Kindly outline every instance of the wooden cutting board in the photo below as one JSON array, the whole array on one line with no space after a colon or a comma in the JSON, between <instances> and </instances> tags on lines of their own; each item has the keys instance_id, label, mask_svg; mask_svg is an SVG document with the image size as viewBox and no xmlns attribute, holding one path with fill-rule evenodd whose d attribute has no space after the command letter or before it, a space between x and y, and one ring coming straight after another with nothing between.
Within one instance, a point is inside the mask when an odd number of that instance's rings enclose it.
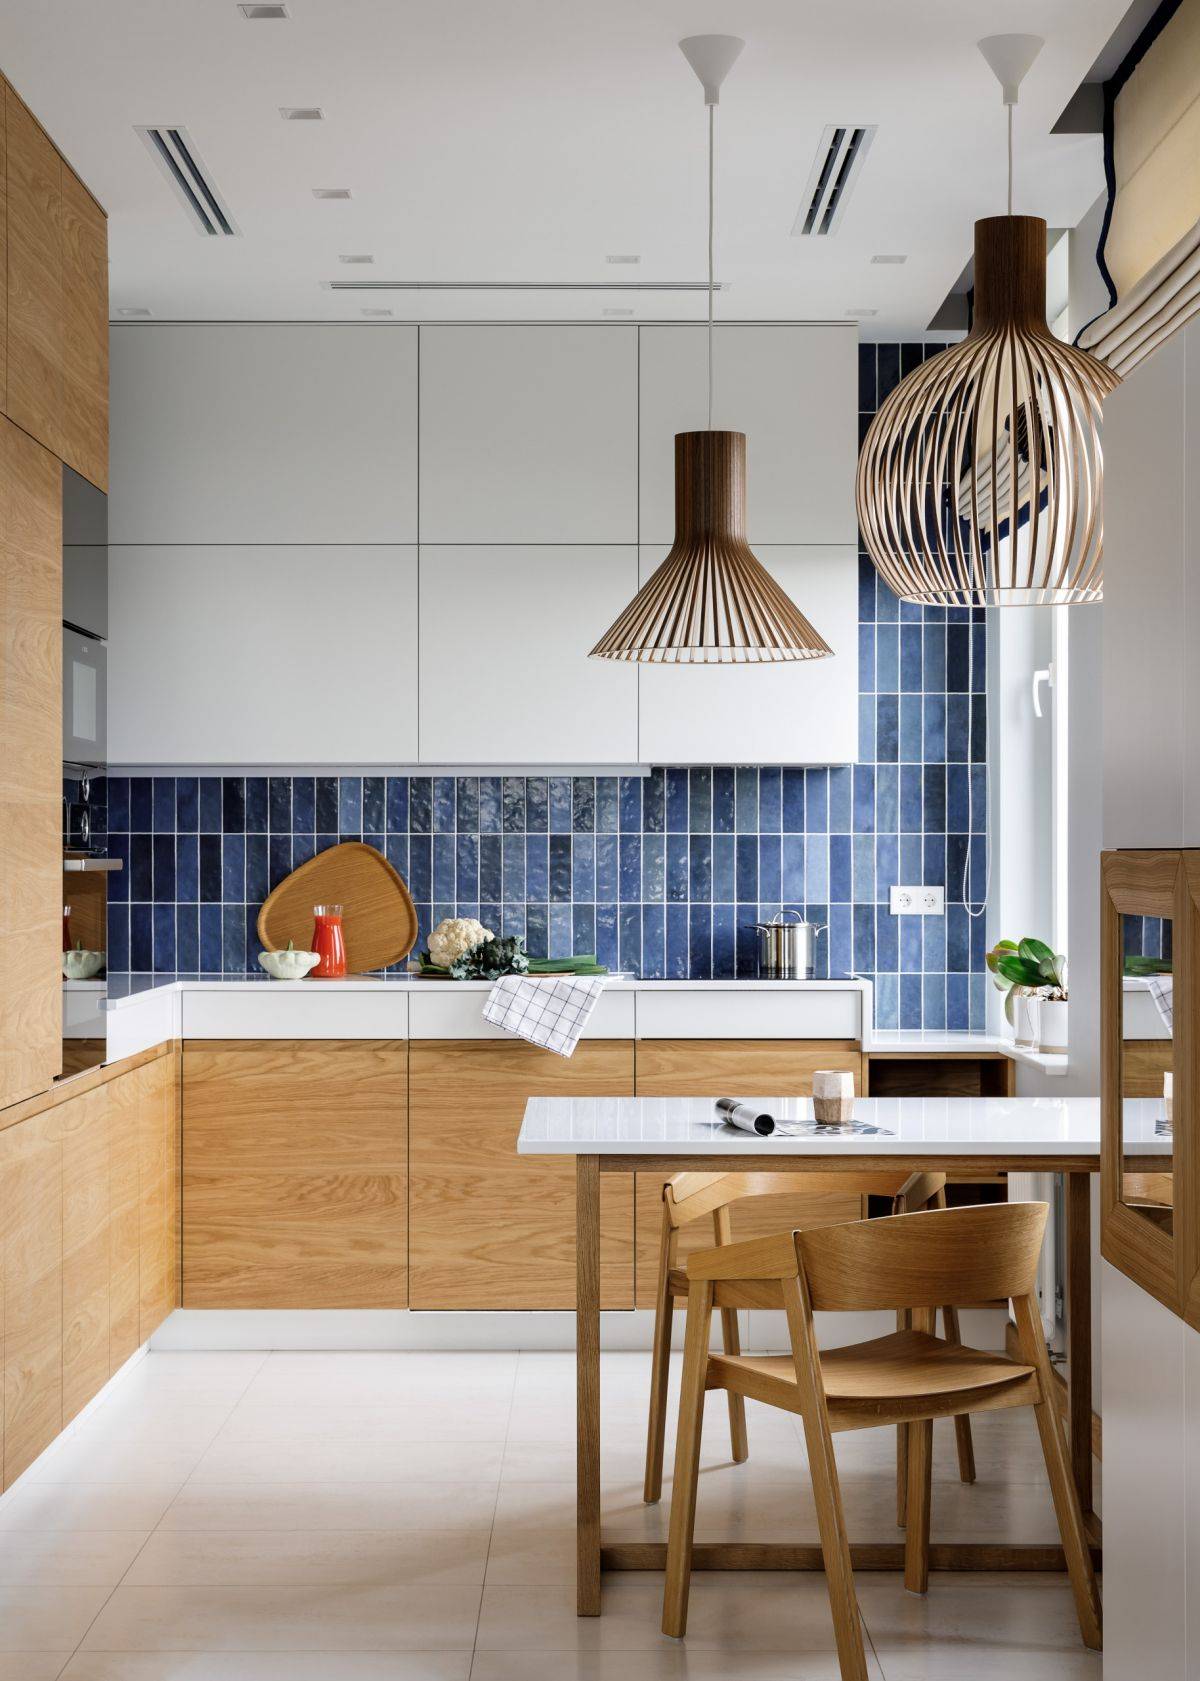
<instances>
[{"instance_id":1,"label":"wooden cutting board","mask_svg":"<svg viewBox=\"0 0 1200 1681\"><path fill-rule=\"evenodd\" d=\"M315 904L340 904L343 908L343 929L349 973L358 973L383 968L404 959L416 943L418 927L415 909L404 881L379 850L358 841L338 844L302 864L273 890L260 909L256 927L259 939L267 950L285 949L291 939L299 950L311 949Z\"/></svg>"}]
</instances>

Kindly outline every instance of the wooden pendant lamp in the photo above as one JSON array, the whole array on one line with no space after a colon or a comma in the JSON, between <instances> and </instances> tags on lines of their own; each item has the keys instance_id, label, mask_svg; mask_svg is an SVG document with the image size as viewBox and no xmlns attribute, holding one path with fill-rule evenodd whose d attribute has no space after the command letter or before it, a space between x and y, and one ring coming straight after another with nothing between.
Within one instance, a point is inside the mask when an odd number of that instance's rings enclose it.
<instances>
[{"instance_id":1,"label":"wooden pendant lamp","mask_svg":"<svg viewBox=\"0 0 1200 1681\"><path fill-rule=\"evenodd\" d=\"M591 657L665 664L768 663L828 656L832 651L753 554L745 535L746 440L744 433L712 430L713 352L713 304L714 112L722 82L745 43L730 36L699 36L683 39L679 45L703 85L708 114L709 215L708 228L708 429L675 435L675 538L668 556L591 651Z\"/></svg>"},{"instance_id":2,"label":"wooden pendant lamp","mask_svg":"<svg viewBox=\"0 0 1200 1681\"><path fill-rule=\"evenodd\" d=\"M1057 605L1097 601L1102 598L1101 403L1120 381L1105 364L1054 337L1045 320L1046 223L1012 214L1012 113L1021 80L1043 44L1036 36L1000 36L978 43L1001 83L1008 114L1008 214L975 223L974 321L968 338L925 362L896 387L877 412L862 446L857 483L858 516L864 542L880 574L895 594L910 601L944 606Z\"/></svg>"}]
</instances>

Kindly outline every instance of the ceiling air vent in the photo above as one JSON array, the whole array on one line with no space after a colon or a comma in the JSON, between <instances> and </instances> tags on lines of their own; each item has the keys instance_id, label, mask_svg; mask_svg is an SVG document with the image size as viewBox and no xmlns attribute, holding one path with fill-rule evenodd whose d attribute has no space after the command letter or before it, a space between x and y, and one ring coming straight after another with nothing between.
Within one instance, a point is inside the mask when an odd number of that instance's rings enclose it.
<instances>
[{"instance_id":1,"label":"ceiling air vent","mask_svg":"<svg viewBox=\"0 0 1200 1681\"><path fill-rule=\"evenodd\" d=\"M836 231L852 187L857 177L872 139L877 131L877 125L828 125L824 130L792 231L793 237L826 236Z\"/></svg>"},{"instance_id":2,"label":"ceiling air vent","mask_svg":"<svg viewBox=\"0 0 1200 1681\"><path fill-rule=\"evenodd\" d=\"M221 197L205 171L194 145L184 128L177 126L144 126L138 125L136 129L190 217L197 231L205 236L237 236L239 231Z\"/></svg>"}]
</instances>

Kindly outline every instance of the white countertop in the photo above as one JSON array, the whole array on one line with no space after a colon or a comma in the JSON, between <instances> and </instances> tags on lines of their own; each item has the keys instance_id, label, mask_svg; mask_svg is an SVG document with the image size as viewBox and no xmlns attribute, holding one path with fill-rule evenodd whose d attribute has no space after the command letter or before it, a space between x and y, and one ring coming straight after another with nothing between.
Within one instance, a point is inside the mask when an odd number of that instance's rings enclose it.
<instances>
[{"instance_id":1,"label":"white countertop","mask_svg":"<svg viewBox=\"0 0 1200 1681\"><path fill-rule=\"evenodd\" d=\"M910 1097L856 1100L855 1119L886 1130L876 1134L837 1132L759 1137L726 1125L714 1112L714 1098L530 1098L517 1144L519 1154L727 1156L744 1148L747 1154L814 1155L977 1155L1054 1156L1064 1153L1099 1158L1100 1142L1099 1097L977 1098ZM1164 1110L1161 1101L1144 1099L1127 1102L1127 1146L1133 1154L1162 1155L1171 1143L1154 1132ZM813 1120L811 1099L766 1096L746 1098L771 1113L780 1127L790 1120Z\"/></svg>"}]
</instances>

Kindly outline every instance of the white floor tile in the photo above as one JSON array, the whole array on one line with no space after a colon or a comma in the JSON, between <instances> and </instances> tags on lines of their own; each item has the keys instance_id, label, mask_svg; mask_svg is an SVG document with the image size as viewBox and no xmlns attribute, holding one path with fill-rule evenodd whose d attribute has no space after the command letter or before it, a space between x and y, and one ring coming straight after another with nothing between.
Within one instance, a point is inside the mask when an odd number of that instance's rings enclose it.
<instances>
[{"instance_id":1,"label":"white floor tile","mask_svg":"<svg viewBox=\"0 0 1200 1681\"><path fill-rule=\"evenodd\" d=\"M276 1585L355 1586L478 1585L482 1582L488 1547L486 1533L304 1530L192 1531L159 1529L141 1551L126 1578L128 1585Z\"/></svg>"},{"instance_id":2,"label":"white floor tile","mask_svg":"<svg viewBox=\"0 0 1200 1681\"><path fill-rule=\"evenodd\" d=\"M14 1653L0 1653L0 1681L56 1681L62 1672L66 1657L61 1653L18 1652Z\"/></svg>"},{"instance_id":3,"label":"white floor tile","mask_svg":"<svg viewBox=\"0 0 1200 1681\"><path fill-rule=\"evenodd\" d=\"M156 1525L180 1490L179 1479L139 1484L22 1482L0 1506L0 1535L8 1531L57 1530L133 1530L144 1534Z\"/></svg>"},{"instance_id":4,"label":"white floor tile","mask_svg":"<svg viewBox=\"0 0 1200 1681\"><path fill-rule=\"evenodd\" d=\"M328 1436L316 1443L306 1438L285 1438L270 1442L218 1438L204 1453L194 1468L193 1482L283 1483L310 1480L317 1462L323 1474L334 1480L374 1482L380 1480L437 1482L449 1479L480 1481L499 1478L504 1452L503 1441L451 1443L359 1434L341 1437Z\"/></svg>"},{"instance_id":5,"label":"white floor tile","mask_svg":"<svg viewBox=\"0 0 1200 1681\"><path fill-rule=\"evenodd\" d=\"M72 1653L109 1596L110 1588L90 1586L20 1586L0 1586L0 1651L10 1653L39 1652Z\"/></svg>"},{"instance_id":6,"label":"white floor tile","mask_svg":"<svg viewBox=\"0 0 1200 1681\"><path fill-rule=\"evenodd\" d=\"M162 1520L163 1530L276 1530L294 1528L313 1530L452 1530L489 1534L498 1491L495 1482L302 1482L226 1483L192 1480L179 1493ZM316 1455L310 1470L324 1468Z\"/></svg>"},{"instance_id":7,"label":"white floor tile","mask_svg":"<svg viewBox=\"0 0 1200 1681\"><path fill-rule=\"evenodd\" d=\"M470 1653L415 1653L332 1651L268 1653L242 1651L215 1653L79 1652L63 1672L63 1681L469 1681ZM32 1675L22 1681L42 1681L40 1676ZM9 1681L1 1667L0 1681Z\"/></svg>"},{"instance_id":8,"label":"white floor tile","mask_svg":"<svg viewBox=\"0 0 1200 1681\"><path fill-rule=\"evenodd\" d=\"M978 1653L1008 1658L1013 1676L1026 1676L1025 1661L1030 1654L1047 1656L1083 1651L1070 1588L1065 1575L982 1574L934 1573L926 1596L906 1593L900 1575L862 1574L855 1581L860 1607L887 1675L904 1662L926 1663L938 1652L948 1661L956 1656L964 1674L972 1671Z\"/></svg>"},{"instance_id":9,"label":"white floor tile","mask_svg":"<svg viewBox=\"0 0 1200 1681\"><path fill-rule=\"evenodd\" d=\"M25 1531L0 1548L0 1587L37 1586L116 1587L148 1538L147 1533L133 1530L101 1531L57 1530Z\"/></svg>"},{"instance_id":10,"label":"white floor tile","mask_svg":"<svg viewBox=\"0 0 1200 1681\"><path fill-rule=\"evenodd\" d=\"M248 1396L222 1419L219 1428L221 1442L273 1443L296 1440L308 1444L333 1437L399 1438L403 1440L442 1443L478 1442L503 1443L509 1427L509 1401L471 1402L458 1398L437 1406L312 1404L304 1402L281 1405Z\"/></svg>"},{"instance_id":11,"label":"white floor tile","mask_svg":"<svg viewBox=\"0 0 1200 1681\"><path fill-rule=\"evenodd\" d=\"M118 1587L90 1628L83 1643L86 1651L302 1651L327 1650L409 1651L470 1650L474 1637L481 1593L474 1587L333 1586L324 1587L178 1586Z\"/></svg>"},{"instance_id":12,"label":"white floor tile","mask_svg":"<svg viewBox=\"0 0 1200 1681\"><path fill-rule=\"evenodd\" d=\"M81 1433L61 1439L32 1466L27 1474L31 1481L64 1484L78 1483L163 1484L173 1480L180 1485L192 1472L207 1450L208 1441L174 1444L164 1440L143 1444L136 1440L107 1441Z\"/></svg>"}]
</instances>

